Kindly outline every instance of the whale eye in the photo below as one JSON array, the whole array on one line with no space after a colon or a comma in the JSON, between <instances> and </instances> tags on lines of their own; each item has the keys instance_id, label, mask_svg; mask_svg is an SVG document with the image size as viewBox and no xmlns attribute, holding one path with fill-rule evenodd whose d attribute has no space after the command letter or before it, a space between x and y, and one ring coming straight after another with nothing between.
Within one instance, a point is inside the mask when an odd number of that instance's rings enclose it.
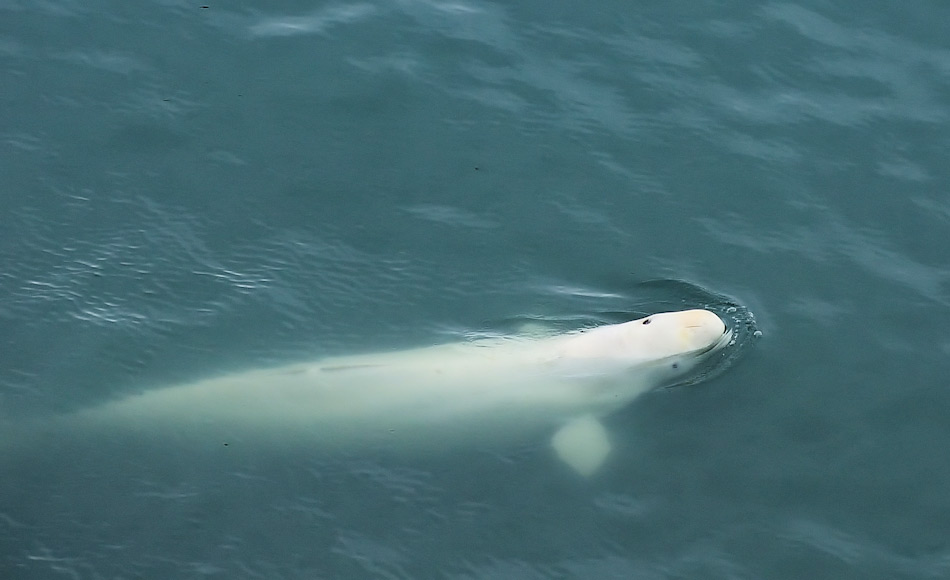
<instances>
[{"instance_id":1,"label":"whale eye","mask_svg":"<svg viewBox=\"0 0 950 580\"><path fill-rule=\"evenodd\" d=\"M642 323L643 325L647 325L651 323L652 319L648 318L646 319L644 319Z\"/></svg>"},{"instance_id":2,"label":"whale eye","mask_svg":"<svg viewBox=\"0 0 950 580\"><path fill-rule=\"evenodd\" d=\"M679 368L679 364L677 363L672 363L672 367L673 369L677 369Z\"/></svg>"}]
</instances>

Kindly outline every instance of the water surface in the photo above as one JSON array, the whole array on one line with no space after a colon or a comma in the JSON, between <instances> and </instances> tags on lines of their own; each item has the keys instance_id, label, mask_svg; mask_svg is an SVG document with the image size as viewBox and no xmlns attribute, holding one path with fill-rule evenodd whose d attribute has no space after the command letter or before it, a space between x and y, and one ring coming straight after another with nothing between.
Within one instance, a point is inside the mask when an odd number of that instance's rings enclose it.
<instances>
[{"instance_id":1,"label":"water surface","mask_svg":"<svg viewBox=\"0 0 950 580\"><path fill-rule=\"evenodd\" d=\"M539 321L566 329L696 302L684 286L642 283L677 279L727 296L754 313L763 336L738 365L701 386L651 393L607 420L617 446L606 469L583 481L551 459L546 440L498 452L472 448L412 462L361 454L327 458L298 445L256 455L212 442L200 450L157 441L144 447L122 440L89 446L79 437L0 461L0 574L5 578L763 578L940 578L950 576L950 393L950 206L945 152L950 148L950 8L938 3L723 2L712 4L424 1L226 3L0 0L0 297L0 419L5 427L81 409L119 396L233 370L356 352L433 344Z\"/></svg>"}]
</instances>

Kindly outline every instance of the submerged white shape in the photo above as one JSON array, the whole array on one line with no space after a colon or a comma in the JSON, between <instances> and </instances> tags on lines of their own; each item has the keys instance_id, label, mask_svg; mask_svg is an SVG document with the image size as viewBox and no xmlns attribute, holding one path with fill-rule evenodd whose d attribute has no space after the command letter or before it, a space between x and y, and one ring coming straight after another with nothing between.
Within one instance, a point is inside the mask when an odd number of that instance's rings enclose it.
<instances>
[{"instance_id":1,"label":"submerged white shape","mask_svg":"<svg viewBox=\"0 0 950 580\"><path fill-rule=\"evenodd\" d=\"M255 440L263 437L289 437L318 447L348 445L359 442L383 446L450 450L465 442L496 440L540 430L557 433L551 441L559 457L583 476L593 474L611 451L607 434L597 419L619 409L645 391L683 379L701 362L730 343L731 333L717 315L704 309L655 314L644 319L543 338L512 338L452 344L401 351L329 358L314 362L243 372L145 392L78 412L69 418L73 425L103 427L111 433L123 427L140 431L194 433L217 440Z\"/></svg>"},{"instance_id":2,"label":"submerged white shape","mask_svg":"<svg viewBox=\"0 0 950 580\"><path fill-rule=\"evenodd\" d=\"M598 469L611 450L611 445L606 431L601 423L591 415L584 415L568 423L556 432L551 442L552 446L560 458L581 475L589 476Z\"/></svg>"}]
</instances>

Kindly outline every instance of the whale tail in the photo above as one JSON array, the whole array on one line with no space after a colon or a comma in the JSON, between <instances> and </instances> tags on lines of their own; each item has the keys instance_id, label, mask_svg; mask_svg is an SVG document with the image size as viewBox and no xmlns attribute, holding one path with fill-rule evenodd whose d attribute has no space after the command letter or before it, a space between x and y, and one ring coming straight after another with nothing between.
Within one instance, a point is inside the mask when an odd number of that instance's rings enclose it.
<instances>
[{"instance_id":1,"label":"whale tail","mask_svg":"<svg viewBox=\"0 0 950 580\"><path fill-rule=\"evenodd\" d=\"M13 469L28 470L27 466L40 467L47 461L61 461L66 457L77 462L93 450L107 450L112 445L121 445L130 441L132 433L111 433L103 429L96 429L76 420L72 415L53 415L44 417L32 417L21 420L11 420L4 418L0 423L0 478L8 474Z\"/></svg>"},{"instance_id":2,"label":"whale tail","mask_svg":"<svg viewBox=\"0 0 950 580\"><path fill-rule=\"evenodd\" d=\"M6 471L6 465L15 460L28 456L33 457L40 456L60 446L64 441L68 441L68 433L62 429L62 422L56 419L46 420L31 418L19 421L3 418L0 422L0 471Z\"/></svg>"},{"instance_id":3,"label":"whale tail","mask_svg":"<svg viewBox=\"0 0 950 580\"><path fill-rule=\"evenodd\" d=\"M23 422L15 421L4 418L0 423L0 479L9 482L17 476L23 476L31 462L42 461L44 457L48 457L50 448L55 446L55 441L46 435L40 424L34 425L32 419Z\"/></svg>"}]
</instances>

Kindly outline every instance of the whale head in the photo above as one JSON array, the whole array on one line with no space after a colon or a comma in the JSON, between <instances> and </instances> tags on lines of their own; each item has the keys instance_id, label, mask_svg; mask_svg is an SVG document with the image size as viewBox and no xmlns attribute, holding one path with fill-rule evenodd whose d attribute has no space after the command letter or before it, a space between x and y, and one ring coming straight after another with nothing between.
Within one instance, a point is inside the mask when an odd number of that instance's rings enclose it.
<instances>
[{"instance_id":1,"label":"whale head","mask_svg":"<svg viewBox=\"0 0 950 580\"><path fill-rule=\"evenodd\" d=\"M614 354L621 360L625 360L632 367L638 367L643 371L650 369L655 384L671 384L684 380L698 365L729 344L733 334L718 315L708 310L694 309L683 311L659 313L641 319L618 325L622 330L617 346L621 351Z\"/></svg>"},{"instance_id":2,"label":"whale head","mask_svg":"<svg viewBox=\"0 0 950 580\"><path fill-rule=\"evenodd\" d=\"M642 379L636 383L655 386L672 384L683 380L700 364L729 343L732 334L718 315L708 310L694 309L683 311L658 313L633 321L596 328L576 335L565 343L559 353L562 367L569 376L608 377L621 381L627 380L632 374Z\"/></svg>"},{"instance_id":3,"label":"whale head","mask_svg":"<svg viewBox=\"0 0 950 580\"><path fill-rule=\"evenodd\" d=\"M660 359L685 355L695 355L704 353L720 345L727 334L727 327L718 315L708 310L694 309L683 311L659 313L644 318L619 325L624 331L622 348L631 353L651 359Z\"/></svg>"},{"instance_id":4,"label":"whale head","mask_svg":"<svg viewBox=\"0 0 950 580\"><path fill-rule=\"evenodd\" d=\"M596 361L614 368L621 367L668 367L675 374L683 374L711 354L725 346L731 338L731 333L718 315L708 310L695 309L683 311L658 313L633 321L596 328L576 335L566 343L560 353L565 359Z\"/></svg>"}]
</instances>

